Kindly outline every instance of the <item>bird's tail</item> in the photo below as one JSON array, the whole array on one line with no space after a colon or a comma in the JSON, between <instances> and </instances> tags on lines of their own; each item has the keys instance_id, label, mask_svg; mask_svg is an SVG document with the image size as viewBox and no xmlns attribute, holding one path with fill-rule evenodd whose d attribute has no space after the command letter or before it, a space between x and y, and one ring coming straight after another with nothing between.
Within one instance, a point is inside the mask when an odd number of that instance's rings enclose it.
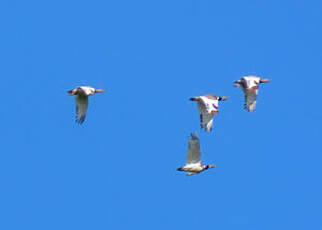
<instances>
[{"instance_id":1,"label":"bird's tail","mask_svg":"<svg viewBox=\"0 0 322 230\"><path fill-rule=\"evenodd\" d=\"M70 96L75 95L77 91L73 89L68 91L67 92Z\"/></svg>"},{"instance_id":2,"label":"bird's tail","mask_svg":"<svg viewBox=\"0 0 322 230\"><path fill-rule=\"evenodd\" d=\"M195 101L199 101L201 99L198 97L192 97L188 100Z\"/></svg>"}]
</instances>

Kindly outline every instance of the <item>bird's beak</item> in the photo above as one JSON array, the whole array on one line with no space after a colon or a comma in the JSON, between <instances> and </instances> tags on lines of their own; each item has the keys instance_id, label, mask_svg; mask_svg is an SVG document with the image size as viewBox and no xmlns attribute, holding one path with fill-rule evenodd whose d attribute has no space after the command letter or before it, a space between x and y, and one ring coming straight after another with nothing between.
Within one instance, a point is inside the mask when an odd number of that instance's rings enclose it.
<instances>
[{"instance_id":1,"label":"bird's beak","mask_svg":"<svg viewBox=\"0 0 322 230\"><path fill-rule=\"evenodd\" d=\"M260 83L266 83L272 81L269 79L260 79Z\"/></svg>"},{"instance_id":2,"label":"bird's beak","mask_svg":"<svg viewBox=\"0 0 322 230\"><path fill-rule=\"evenodd\" d=\"M102 89L97 89L96 88L95 93L104 92L106 90Z\"/></svg>"}]
</instances>

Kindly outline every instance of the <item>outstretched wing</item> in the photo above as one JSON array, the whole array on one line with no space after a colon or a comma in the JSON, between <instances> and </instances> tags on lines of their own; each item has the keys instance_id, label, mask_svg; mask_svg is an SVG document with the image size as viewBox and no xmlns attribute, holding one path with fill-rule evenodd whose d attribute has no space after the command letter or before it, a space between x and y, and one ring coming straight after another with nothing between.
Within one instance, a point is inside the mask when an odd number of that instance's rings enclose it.
<instances>
[{"instance_id":1,"label":"outstretched wing","mask_svg":"<svg viewBox=\"0 0 322 230\"><path fill-rule=\"evenodd\" d=\"M256 107L256 103L257 97L258 89L254 89L255 88L251 89L248 89L244 90L245 98L245 110L246 108L249 112L253 112L254 111Z\"/></svg>"},{"instance_id":2,"label":"outstretched wing","mask_svg":"<svg viewBox=\"0 0 322 230\"><path fill-rule=\"evenodd\" d=\"M193 164L200 163L201 161L201 152L199 138L197 134L198 133L191 133L191 136L188 141L188 148L187 155L186 164Z\"/></svg>"},{"instance_id":3,"label":"outstretched wing","mask_svg":"<svg viewBox=\"0 0 322 230\"><path fill-rule=\"evenodd\" d=\"M86 116L88 105L88 97L86 96L80 96L78 94L75 98L76 102L76 122L82 124L84 121Z\"/></svg>"},{"instance_id":4,"label":"outstretched wing","mask_svg":"<svg viewBox=\"0 0 322 230\"><path fill-rule=\"evenodd\" d=\"M206 101L202 99L197 103L199 109L200 115L200 120L201 128L203 128L208 132L210 132L212 128L213 124L213 117L218 111L218 100L216 105L216 103L209 100L207 101Z\"/></svg>"},{"instance_id":5,"label":"outstretched wing","mask_svg":"<svg viewBox=\"0 0 322 230\"><path fill-rule=\"evenodd\" d=\"M210 132L212 128L213 124L213 114L209 113L208 112L206 107L202 102L198 102L198 106L200 114L200 122L201 128L205 129L208 132Z\"/></svg>"}]
</instances>

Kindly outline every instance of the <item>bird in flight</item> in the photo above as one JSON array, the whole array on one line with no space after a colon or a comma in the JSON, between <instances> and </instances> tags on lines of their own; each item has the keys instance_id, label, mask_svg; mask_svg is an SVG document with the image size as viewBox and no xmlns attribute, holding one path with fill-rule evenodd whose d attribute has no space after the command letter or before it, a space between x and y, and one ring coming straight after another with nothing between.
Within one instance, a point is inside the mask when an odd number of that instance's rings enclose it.
<instances>
[{"instance_id":1,"label":"bird in flight","mask_svg":"<svg viewBox=\"0 0 322 230\"><path fill-rule=\"evenodd\" d=\"M240 86L241 86L245 96L245 103L244 105L246 110L250 111L248 112L252 112L255 110L256 106L257 97L258 93L258 90L260 83L266 83L271 81L270 79L266 79L255 76L247 76L243 77L239 80L235 81L233 86L237 87Z\"/></svg>"},{"instance_id":2,"label":"bird in flight","mask_svg":"<svg viewBox=\"0 0 322 230\"><path fill-rule=\"evenodd\" d=\"M88 97L95 94L96 93L100 92L104 92L104 89L96 89L92 87L88 86L80 86L68 91L68 94L71 96L75 95L76 107L76 122L80 124L82 124L84 121L86 116L88 105Z\"/></svg>"},{"instance_id":3,"label":"bird in flight","mask_svg":"<svg viewBox=\"0 0 322 230\"><path fill-rule=\"evenodd\" d=\"M177 169L179 171L183 171L187 172L187 175L192 175L197 174L207 169L216 167L217 166L212 164L208 165L203 165L201 161L201 154L200 143L199 138L197 133L191 133L191 136L189 137L188 144L188 148L186 161L186 165Z\"/></svg>"},{"instance_id":4,"label":"bird in flight","mask_svg":"<svg viewBox=\"0 0 322 230\"><path fill-rule=\"evenodd\" d=\"M218 114L218 111L219 101L223 101L228 99L229 98L225 96L217 97L216 95L212 94L208 94L203 96L193 97L189 99L192 101L197 101L197 105L199 110L200 116L200 122L201 126L205 131L209 132L212 130L213 122L213 117Z\"/></svg>"}]
</instances>

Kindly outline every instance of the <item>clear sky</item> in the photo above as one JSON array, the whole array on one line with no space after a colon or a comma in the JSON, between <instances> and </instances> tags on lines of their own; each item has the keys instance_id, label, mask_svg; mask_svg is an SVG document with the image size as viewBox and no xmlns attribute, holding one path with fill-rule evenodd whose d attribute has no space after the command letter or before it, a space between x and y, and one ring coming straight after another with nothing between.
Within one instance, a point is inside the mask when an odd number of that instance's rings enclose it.
<instances>
[{"instance_id":1,"label":"clear sky","mask_svg":"<svg viewBox=\"0 0 322 230\"><path fill-rule=\"evenodd\" d=\"M322 118L321 100L322 70L322 1L274 0L269 1L251 0L236 1L184 0L52 1L1 0L0 5L0 71L2 102L0 113L1 129L0 178L0 229L30 229L34 230L79 229L217 229L223 230L322 229L322 146L321 142ZM200 129L197 106L187 98L209 93L231 97L219 105L220 113L215 119L213 132L209 134ZM185 163L188 135L196 130L200 137L204 163L216 163L217 168L189 177L175 169ZM232 87L233 81L250 74L255 74L273 81L260 87L257 109L253 114L243 110L243 97L241 89ZM75 124L75 100L65 92L79 85L88 85L98 88L105 88L107 92L91 97L87 118L83 125Z\"/></svg>"}]
</instances>

